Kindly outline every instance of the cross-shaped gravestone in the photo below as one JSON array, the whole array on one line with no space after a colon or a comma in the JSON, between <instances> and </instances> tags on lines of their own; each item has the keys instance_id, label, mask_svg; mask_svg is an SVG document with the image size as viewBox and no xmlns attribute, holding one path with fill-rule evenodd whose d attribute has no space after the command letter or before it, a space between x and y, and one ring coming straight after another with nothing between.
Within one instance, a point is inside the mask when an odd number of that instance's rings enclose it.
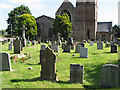
<instances>
[{"instance_id":1,"label":"cross-shaped gravestone","mask_svg":"<svg viewBox=\"0 0 120 90\"><path fill-rule=\"evenodd\" d=\"M51 49L47 47L44 51L41 52L41 78L39 79L43 80L47 80L56 81L56 56Z\"/></svg>"}]
</instances>

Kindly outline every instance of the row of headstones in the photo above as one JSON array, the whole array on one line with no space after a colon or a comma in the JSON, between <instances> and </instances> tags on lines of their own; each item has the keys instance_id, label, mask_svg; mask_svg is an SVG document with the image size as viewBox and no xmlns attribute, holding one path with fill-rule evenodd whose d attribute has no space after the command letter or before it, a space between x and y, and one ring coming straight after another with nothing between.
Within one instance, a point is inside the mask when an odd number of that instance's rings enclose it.
<instances>
[{"instance_id":1,"label":"row of headstones","mask_svg":"<svg viewBox=\"0 0 120 90\"><path fill-rule=\"evenodd\" d=\"M57 79L56 69L55 65L56 66L55 64L56 60L56 56L52 50L51 50L47 47L46 49L41 52L41 78L39 79L43 80L47 80L56 81ZM119 85L120 85L120 74L119 67L117 65L107 64L105 65L103 65L101 71L101 78L100 82L101 80L100 86L103 87L115 87ZM70 81L68 82L79 83L83 83L84 77L84 66L79 64L70 64Z\"/></svg>"},{"instance_id":2,"label":"row of headstones","mask_svg":"<svg viewBox=\"0 0 120 90\"><path fill-rule=\"evenodd\" d=\"M55 64L56 60L56 56L52 50L51 51L48 47L44 50L42 50L41 55L41 79L44 80L57 80L57 76L55 66L56 66ZM117 65L107 64L108 65L103 65L102 69L101 70L101 82L100 86L103 87L114 87L119 85L120 84L119 80L120 82L120 74L119 67ZM83 83L84 71L84 67L83 65L75 64L70 64L70 82L77 83ZM0 53L0 57L2 57L2 59L0 59L0 64L3 64L1 65L0 66L0 71L12 71L10 58L10 54L8 53ZM119 53L120 51L120 46L119 48ZM117 56L120 56L120 52L119 55ZM120 61L120 58L119 59Z\"/></svg>"}]
</instances>

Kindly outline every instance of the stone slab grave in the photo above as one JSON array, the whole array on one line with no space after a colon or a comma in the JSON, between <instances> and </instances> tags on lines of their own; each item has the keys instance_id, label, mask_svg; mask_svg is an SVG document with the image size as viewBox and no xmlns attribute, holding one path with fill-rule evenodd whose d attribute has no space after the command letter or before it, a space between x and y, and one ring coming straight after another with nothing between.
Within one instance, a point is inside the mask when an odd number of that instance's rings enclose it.
<instances>
[{"instance_id":1,"label":"stone slab grave","mask_svg":"<svg viewBox=\"0 0 120 90\"><path fill-rule=\"evenodd\" d=\"M21 52L21 42L17 37L15 41L14 39L14 53L16 54L20 54Z\"/></svg>"},{"instance_id":2,"label":"stone slab grave","mask_svg":"<svg viewBox=\"0 0 120 90\"><path fill-rule=\"evenodd\" d=\"M88 58L88 48L82 47L80 47L80 58Z\"/></svg>"},{"instance_id":3,"label":"stone slab grave","mask_svg":"<svg viewBox=\"0 0 120 90\"><path fill-rule=\"evenodd\" d=\"M93 46L94 42L92 41L90 41L90 46Z\"/></svg>"},{"instance_id":4,"label":"stone slab grave","mask_svg":"<svg viewBox=\"0 0 120 90\"><path fill-rule=\"evenodd\" d=\"M46 49L41 52L41 75L40 79L42 80L46 80L55 81L57 80L56 67L56 56L53 52L48 46Z\"/></svg>"},{"instance_id":5,"label":"stone slab grave","mask_svg":"<svg viewBox=\"0 0 120 90\"><path fill-rule=\"evenodd\" d=\"M75 49L75 53L80 53L80 49L81 45L79 44L77 44Z\"/></svg>"},{"instance_id":6,"label":"stone slab grave","mask_svg":"<svg viewBox=\"0 0 120 90\"><path fill-rule=\"evenodd\" d=\"M13 48L12 44L9 44L8 46L8 50L13 50Z\"/></svg>"},{"instance_id":7,"label":"stone slab grave","mask_svg":"<svg viewBox=\"0 0 120 90\"><path fill-rule=\"evenodd\" d=\"M1 53L0 51L0 71L12 71L11 65L10 54L8 53Z\"/></svg>"},{"instance_id":8,"label":"stone slab grave","mask_svg":"<svg viewBox=\"0 0 120 90\"><path fill-rule=\"evenodd\" d=\"M66 44L64 47L63 52L65 52L70 53L71 45L70 44Z\"/></svg>"},{"instance_id":9,"label":"stone slab grave","mask_svg":"<svg viewBox=\"0 0 120 90\"><path fill-rule=\"evenodd\" d=\"M70 64L70 81L68 82L77 83L83 83L84 73L84 66L79 64Z\"/></svg>"},{"instance_id":10,"label":"stone slab grave","mask_svg":"<svg viewBox=\"0 0 120 90\"><path fill-rule=\"evenodd\" d=\"M117 87L118 85L119 80L118 79L119 69L117 65L107 64L105 65L103 65L101 71L101 79L100 86L103 88L108 88Z\"/></svg>"},{"instance_id":11,"label":"stone slab grave","mask_svg":"<svg viewBox=\"0 0 120 90\"><path fill-rule=\"evenodd\" d=\"M117 53L117 45L113 44L112 46L111 44L111 51L109 52L113 53Z\"/></svg>"},{"instance_id":12,"label":"stone slab grave","mask_svg":"<svg viewBox=\"0 0 120 90\"><path fill-rule=\"evenodd\" d=\"M97 42L97 49L103 49L103 43L101 42Z\"/></svg>"}]
</instances>

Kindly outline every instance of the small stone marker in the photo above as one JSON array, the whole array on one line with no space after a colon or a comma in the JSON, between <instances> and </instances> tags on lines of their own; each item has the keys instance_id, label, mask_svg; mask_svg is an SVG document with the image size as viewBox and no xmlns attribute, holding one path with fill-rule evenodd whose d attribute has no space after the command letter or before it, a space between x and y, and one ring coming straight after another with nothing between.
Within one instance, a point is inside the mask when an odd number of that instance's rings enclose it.
<instances>
[{"instance_id":1,"label":"small stone marker","mask_svg":"<svg viewBox=\"0 0 120 90\"><path fill-rule=\"evenodd\" d=\"M79 64L70 64L70 82L75 83L83 83L84 71L84 66Z\"/></svg>"},{"instance_id":2,"label":"small stone marker","mask_svg":"<svg viewBox=\"0 0 120 90\"><path fill-rule=\"evenodd\" d=\"M43 80L47 80L54 81L58 80L55 78L57 77L56 70L56 56L53 52L53 51L48 48L48 47L43 51L41 53L41 75L40 79Z\"/></svg>"},{"instance_id":3,"label":"small stone marker","mask_svg":"<svg viewBox=\"0 0 120 90\"><path fill-rule=\"evenodd\" d=\"M71 45L70 44L66 44L64 47L64 51L62 52L65 52L70 53Z\"/></svg>"},{"instance_id":4,"label":"small stone marker","mask_svg":"<svg viewBox=\"0 0 120 90\"><path fill-rule=\"evenodd\" d=\"M117 53L117 47L114 43L112 46L111 44L111 53Z\"/></svg>"},{"instance_id":5,"label":"small stone marker","mask_svg":"<svg viewBox=\"0 0 120 90\"><path fill-rule=\"evenodd\" d=\"M0 71L12 71L11 65L10 54L8 53L1 53L0 51Z\"/></svg>"},{"instance_id":6,"label":"small stone marker","mask_svg":"<svg viewBox=\"0 0 120 90\"><path fill-rule=\"evenodd\" d=\"M91 41L90 44L90 46L93 46L93 41Z\"/></svg>"},{"instance_id":7,"label":"small stone marker","mask_svg":"<svg viewBox=\"0 0 120 90\"><path fill-rule=\"evenodd\" d=\"M118 77L119 70L117 65L107 64L102 66L101 77L101 87L111 88L112 87L117 87L118 85L118 80L119 82Z\"/></svg>"},{"instance_id":8,"label":"small stone marker","mask_svg":"<svg viewBox=\"0 0 120 90\"><path fill-rule=\"evenodd\" d=\"M82 47L80 47L80 58L88 58L88 48Z\"/></svg>"},{"instance_id":9,"label":"small stone marker","mask_svg":"<svg viewBox=\"0 0 120 90\"><path fill-rule=\"evenodd\" d=\"M52 44L52 50L55 52L59 52L59 49L58 44L54 44L53 46Z\"/></svg>"},{"instance_id":10,"label":"small stone marker","mask_svg":"<svg viewBox=\"0 0 120 90\"><path fill-rule=\"evenodd\" d=\"M103 49L103 43L101 42L97 42L97 49Z\"/></svg>"},{"instance_id":11,"label":"small stone marker","mask_svg":"<svg viewBox=\"0 0 120 90\"><path fill-rule=\"evenodd\" d=\"M16 54L20 54L21 52L21 41L17 38L14 42L14 53Z\"/></svg>"},{"instance_id":12,"label":"small stone marker","mask_svg":"<svg viewBox=\"0 0 120 90\"><path fill-rule=\"evenodd\" d=\"M78 43L76 46L75 53L80 53L80 47L81 47Z\"/></svg>"},{"instance_id":13,"label":"small stone marker","mask_svg":"<svg viewBox=\"0 0 120 90\"><path fill-rule=\"evenodd\" d=\"M13 50L12 44L9 44L8 49L9 50Z\"/></svg>"}]
</instances>

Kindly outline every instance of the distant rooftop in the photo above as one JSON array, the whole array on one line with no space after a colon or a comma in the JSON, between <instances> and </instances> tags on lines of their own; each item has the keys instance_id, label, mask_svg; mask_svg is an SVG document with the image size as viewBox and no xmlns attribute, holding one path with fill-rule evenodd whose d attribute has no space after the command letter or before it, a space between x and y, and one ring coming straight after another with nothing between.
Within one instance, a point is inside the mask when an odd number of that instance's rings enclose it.
<instances>
[{"instance_id":1,"label":"distant rooftop","mask_svg":"<svg viewBox=\"0 0 120 90\"><path fill-rule=\"evenodd\" d=\"M112 28L112 22L98 22L97 25L97 32L111 32Z\"/></svg>"}]
</instances>

